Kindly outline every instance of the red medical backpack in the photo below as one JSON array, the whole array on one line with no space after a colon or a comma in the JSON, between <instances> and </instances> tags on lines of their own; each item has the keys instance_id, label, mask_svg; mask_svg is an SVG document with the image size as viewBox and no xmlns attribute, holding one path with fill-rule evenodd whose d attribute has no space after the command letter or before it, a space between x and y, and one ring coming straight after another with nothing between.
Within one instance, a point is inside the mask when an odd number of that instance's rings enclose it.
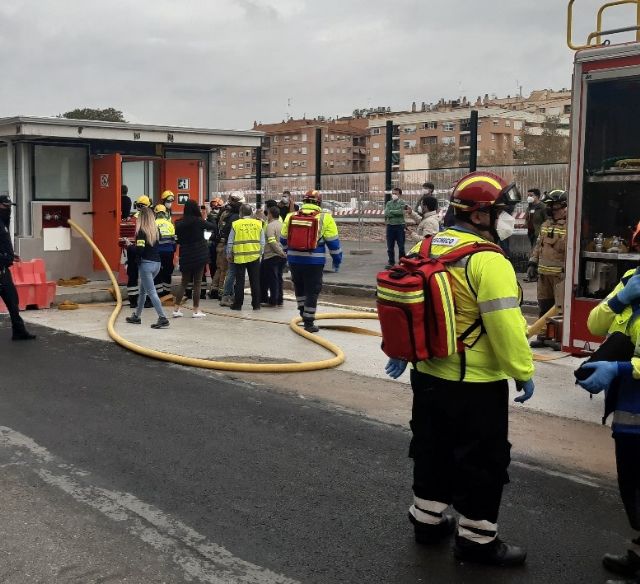
<instances>
[{"instance_id":1,"label":"red medical backpack","mask_svg":"<svg viewBox=\"0 0 640 584\"><path fill-rule=\"evenodd\" d=\"M433 358L443 358L464 350L463 340L477 327L473 326L458 338L456 332L455 307L452 280L446 266L477 252L488 251L504 254L501 248L495 244L478 242L464 245L437 258L430 257L433 235L424 239L417 256L401 258L400 263L392 268L379 273L377 277L377 308L383 336L382 348L387 356L412 362L427 360Z\"/></svg>"},{"instance_id":2,"label":"red medical backpack","mask_svg":"<svg viewBox=\"0 0 640 584\"><path fill-rule=\"evenodd\" d=\"M315 250L318 244L319 232L319 217L321 213L318 211L311 213L303 213L300 211L291 216L288 229L287 242L288 249L296 251L311 251Z\"/></svg>"}]
</instances>

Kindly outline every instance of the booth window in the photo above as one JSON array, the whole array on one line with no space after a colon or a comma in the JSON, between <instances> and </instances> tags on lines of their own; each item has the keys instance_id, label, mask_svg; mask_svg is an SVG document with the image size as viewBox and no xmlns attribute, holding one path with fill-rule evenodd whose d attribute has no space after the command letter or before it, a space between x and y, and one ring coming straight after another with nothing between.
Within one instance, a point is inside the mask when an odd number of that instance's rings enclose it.
<instances>
[{"instance_id":1,"label":"booth window","mask_svg":"<svg viewBox=\"0 0 640 584\"><path fill-rule=\"evenodd\" d=\"M88 163L88 148L80 146L68 146L40 145L34 145L33 160L34 200L89 201Z\"/></svg>"}]
</instances>

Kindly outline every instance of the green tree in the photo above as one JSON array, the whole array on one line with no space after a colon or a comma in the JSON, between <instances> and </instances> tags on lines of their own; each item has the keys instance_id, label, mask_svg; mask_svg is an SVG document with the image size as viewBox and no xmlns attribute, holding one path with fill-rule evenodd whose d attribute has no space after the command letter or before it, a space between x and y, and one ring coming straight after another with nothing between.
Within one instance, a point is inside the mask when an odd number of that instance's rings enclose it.
<instances>
[{"instance_id":1,"label":"green tree","mask_svg":"<svg viewBox=\"0 0 640 584\"><path fill-rule=\"evenodd\" d=\"M541 129L525 128L525 132L523 138L523 145L522 149L516 150L513 155L519 160L531 164L565 163L569 161L570 153L570 140L568 135L564 134L560 126L560 119L556 116L547 116L542 124Z\"/></svg>"},{"instance_id":2,"label":"green tree","mask_svg":"<svg viewBox=\"0 0 640 584\"><path fill-rule=\"evenodd\" d=\"M100 109L90 108L77 108L59 115L57 116L61 118L85 120L94 120L114 122L127 122L123 115L122 111L111 108Z\"/></svg>"},{"instance_id":3,"label":"green tree","mask_svg":"<svg viewBox=\"0 0 640 584\"><path fill-rule=\"evenodd\" d=\"M429 154L429 169L448 168L459 166L458 153L458 149L455 144L448 144L434 143L419 146L418 152Z\"/></svg>"}]
</instances>

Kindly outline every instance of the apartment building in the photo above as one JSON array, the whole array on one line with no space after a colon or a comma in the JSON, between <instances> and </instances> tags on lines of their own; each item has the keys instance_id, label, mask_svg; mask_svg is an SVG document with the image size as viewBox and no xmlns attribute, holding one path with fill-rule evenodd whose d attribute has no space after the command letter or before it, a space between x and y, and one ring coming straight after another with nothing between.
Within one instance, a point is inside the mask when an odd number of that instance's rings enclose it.
<instances>
[{"instance_id":1,"label":"apartment building","mask_svg":"<svg viewBox=\"0 0 640 584\"><path fill-rule=\"evenodd\" d=\"M294 177L311 175L315 174L316 149L316 128L322 131L322 174L357 173L366 171L367 121L348 118L337 120L326 120L322 118L293 120L274 124L262 124L254 123L253 129L266 133L262 140L261 165L263 177L287 176ZM220 151L218 158L218 178L225 179L250 178L256 175L256 151L242 148L228 148Z\"/></svg>"},{"instance_id":2,"label":"apartment building","mask_svg":"<svg viewBox=\"0 0 640 584\"><path fill-rule=\"evenodd\" d=\"M390 118L393 122L392 170L404 170L406 157L411 155L426 153L432 158L430 166L458 166L468 164L471 146L470 125L470 107L447 111L437 111L402 114L389 114L369 120L368 148L369 152L369 170L373 172L385 170L386 121ZM512 164L517 161L513 153L522 147L524 130L533 132L540 131L545 119L543 115L512 111L500 108L491 107L479 110L478 133L477 139L479 164Z\"/></svg>"}]
</instances>

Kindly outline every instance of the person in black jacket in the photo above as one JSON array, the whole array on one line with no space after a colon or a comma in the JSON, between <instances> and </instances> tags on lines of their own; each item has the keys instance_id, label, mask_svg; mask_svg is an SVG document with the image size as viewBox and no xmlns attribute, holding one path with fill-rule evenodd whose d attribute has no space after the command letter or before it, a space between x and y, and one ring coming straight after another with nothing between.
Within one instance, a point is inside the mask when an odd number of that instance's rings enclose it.
<instances>
[{"instance_id":1,"label":"person in black jacket","mask_svg":"<svg viewBox=\"0 0 640 584\"><path fill-rule=\"evenodd\" d=\"M162 305L154 284L154 279L158 274L161 268L161 261L159 249L160 234L153 211L148 207L144 207L138 212L135 239L135 253L140 279L140 291L137 306L132 316L126 318L127 322L133 324L141 324L141 314L145 304L146 297L148 296L158 315L158 321L150 326L155 329L165 328L169 326L169 322L163 310Z\"/></svg>"},{"instance_id":2,"label":"person in black jacket","mask_svg":"<svg viewBox=\"0 0 640 584\"><path fill-rule=\"evenodd\" d=\"M225 250L231 230L232 223L240 218L240 208L245 202L245 197L241 192L237 191L230 194L228 200L228 205L229 209L221 215L219 224L220 226L220 243ZM233 304L235 276L235 264L227 262L227 270L222 285L222 294L220 294L220 306L224 306L229 307Z\"/></svg>"},{"instance_id":3,"label":"person in black jacket","mask_svg":"<svg viewBox=\"0 0 640 584\"><path fill-rule=\"evenodd\" d=\"M8 195L0 195L0 296L8 309L12 325L12 340L31 340L37 337L27 331L24 322L19 313L19 303L18 294L9 269L14 262L19 260L14 252L9 229L10 225L11 207L15 205L11 200Z\"/></svg>"},{"instance_id":4,"label":"person in black jacket","mask_svg":"<svg viewBox=\"0 0 640 584\"><path fill-rule=\"evenodd\" d=\"M173 314L175 318L183 316L180 306L189 283L193 281L193 318L201 318L207 316L199 308L201 282L204 270L209 260L209 252L208 243L205 239L204 232L217 230L217 226L203 219L198 205L195 201L188 199L184 206L184 214L182 219L176 222L176 234L179 247L179 266L182 277L176 296Z\"/></svg>"}]
</instances>

